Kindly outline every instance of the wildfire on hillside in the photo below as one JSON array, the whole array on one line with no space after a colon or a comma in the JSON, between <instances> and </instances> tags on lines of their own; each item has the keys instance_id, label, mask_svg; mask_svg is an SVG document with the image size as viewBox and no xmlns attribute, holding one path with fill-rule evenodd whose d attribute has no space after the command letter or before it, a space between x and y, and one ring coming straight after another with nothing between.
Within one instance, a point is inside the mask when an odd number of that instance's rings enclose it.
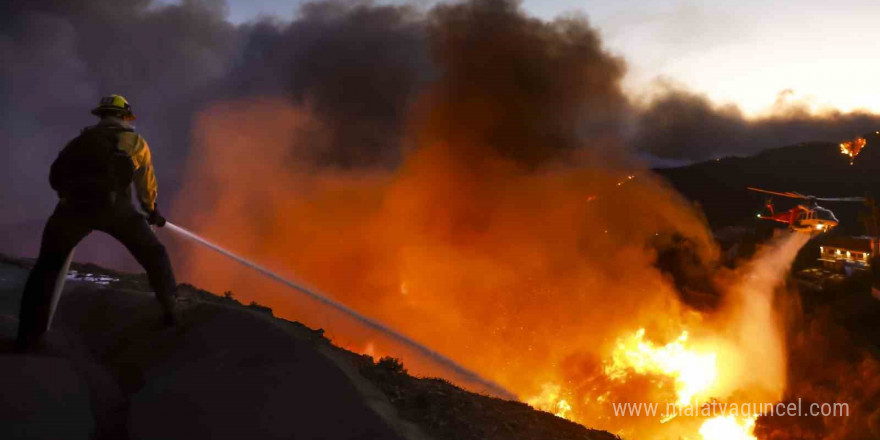
<instances>
[{"instance_id":1,"label":"wildfire on hillside","mask_svg":"<svg viewBox=\"0 0 880 440\"><path fill-rule=\"evenodd\" d=\"M850 164L852 165L855 159L860 153L866 144L866 138L859 137L852 140L845 141L840 143L840 148L841 154L848 156L850 159Z\"/></svg>"},{"instance_id":2,"label":"wildfire on hillside","mask_svg":"<svg viewBox=\"0 0 880 440\"><path fill-rule=\"evenodd\" d=\"M576 19L549 24L523 17L507 2L489 0L441 6L431 22L431 45L444 73L426 88L413 106L403 162L387 168L332 168L308 163L309 153L325 147L320 141L332 138L309 104L267 99L216 103L197 117L189 174L174 213L235 252L262 262L288 277L304 280L356 310L378 320L500 384L534 406L589 426L635 439L752 440L755 416L668 414L666 405L780 401L785 390L787 351L773 296L806 238L802 233L776 241L739 269L720 268L718 248L701 212L635 158L629 157L606 132L582 134L586 126L605 127L617 110L622 63L604 52L595 33ZM182 248L178 252L182 276L211 290L234 290L239 297L271 306L278 315L324 330L336 344L402 358L410 372L457 380L446 371L353 324L199 249ZM674 261L684 266L676 278L656 265L663 250L649 244L667 236L682 236L692 257ZM685 301L677 284L717 291L718 298L698 308ZM616 414L614 404L661 404L658 414ZM678 282L694 273L705 274L698 283Z\"/></svg>"},{"instance_id":3,"label":"wildfire on hillside","mask_svg":"<svg viewBox=\"0 0 880 440\"><path fill-rule=\"evenodd\" d=\"M615 416L612 404L630 402L667 403L751 400L773 402L781 397L785 381L785 350L771 303L774 290L801 242L783 242L738 271L721 270L715 275L725 297L716 309L696 310L683 303L674 283L655 267L656 252L646 245L658 234L675 229L693 239L700 264L714 265L715 252L708 229L693 208L644 169L637 179L621 178L622 171L576 167L535 174L484 155L479 163L466 164L449 144L432 143L414 152L400 170L391 175L375 172L293 172L284 164L287 146L271 136L292 139L296 130L311 123L306 112L274 102L221 106L203 115L204 139L200 144L213 150L192 168L197 179L186 192L222 194L190 214L204 236L224 238L222 244L308 282L508 388L533 406L587 425L633 438L723 439L712 432L735 430L726 438L749 439L750 417ZM271 306L278 315L323 328L336 343L377 354L401 357L411 372L450 378L443 370L403 353L390 341L339 320L250 273L230 266L220 258L187 248L184 275L209 288L233 290L243 298ZM253 187L269 188L265 196L254 196ZM260 145L261 155L252 155L253 145Z\"/></svg>"},{"instance_id":4,"label":"wildfire on hillside","mask_svg":"<svg viewBox=\"0 0 880 440\"><path fill-rule=\"evenodd\" d=\"M680 320L676 325L689 328L658 342L649 338L645 327L620 335L608 353L601 356L592 364L585 362L562 368L560 383L573 384L568 390L553 384L545 385L540 396L530 401L542 409L559 414L555 409L561 402L569 406L569 418L596 426L602 426L626 437L681 438L712 440L754 440L755 423L761 411L726 413L715 411L716 404L723 403L725 407L763 402L771 404L781 399L785 377L779 354L785 351L771 302L774 287L778 284L806 238L794 236L780 242L757 257L732 279L725 308L733 313L723 320L712 323L711 313L687 324ZM622 418L608 415L608 407L622 404L656 403L656 413L645 414L646 406L641 407L642 414ZM694 338L690 330L702 336Z\"/></svg>"}]
</instances>

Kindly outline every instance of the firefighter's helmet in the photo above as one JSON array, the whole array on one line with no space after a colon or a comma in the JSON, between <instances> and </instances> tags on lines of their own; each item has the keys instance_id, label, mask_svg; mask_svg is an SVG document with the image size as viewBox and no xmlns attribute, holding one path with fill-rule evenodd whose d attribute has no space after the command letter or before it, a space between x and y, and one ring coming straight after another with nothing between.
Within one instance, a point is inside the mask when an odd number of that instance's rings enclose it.
<instances>
[{"instance_id":1,"label":"firefighter's helmet","mask_svg":"<svg viewBox=\"0 0 880 440\"><path fill-rule=\"evenodd\" d=\"M130 105L126 99L120 95L115 94L107 96L101 98L98 107L94 108L91 112L93 115L100 116L107 114L116 114L131 120L135 119L135 118Z\"/></svg>"}]
</instances>

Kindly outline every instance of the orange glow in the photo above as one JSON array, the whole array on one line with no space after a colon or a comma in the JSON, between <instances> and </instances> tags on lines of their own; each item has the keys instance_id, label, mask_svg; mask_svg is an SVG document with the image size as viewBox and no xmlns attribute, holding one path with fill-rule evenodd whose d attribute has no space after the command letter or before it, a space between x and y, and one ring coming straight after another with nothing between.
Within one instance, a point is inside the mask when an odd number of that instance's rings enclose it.
<instances>
[{"instance_id":1,"label":"orange glow","mask_svg":"<svg viewBox=\"0 0 880 440\"><path fill-rule=\"evenodd\" d=\"M562 397L561 386L554 384L549 383L542 385L541 394L526 400L528 404L535 408L552 413L558 417L564 418L568 418L572 408L566 399Z\"/></svg>"},{"instance_id":2,"label":"orange glow","mask_svg":"<svg viewBox=\"0 0 880 440\"><path fill-rule=\"evenodd\" d=\"M704 440L757 440L753 433L756 417L752 417L740 418L732 416L719 416L706 421L700 428L699 433Z\"/></svg>"},{"instance_id":3,"label":"orange glow","mask_svg":"<svg viewBox=\"0 0 880 440\"><path fill-rule=\"evenodd\" d=\"M716 357L713 352L699 353L686 347L688 334L686 330L676 340L660 347L649 341L644 340L645 331L643 327L630 337L618 340L617 346L612 354L611 362L605 367L605 373L612 379L625 379L630 370L637 374L662 374L674 378L676 391L679 404L686 405L698 397L707 398L698 394L707 390L717 378Z\"/></svg>"},{"instance_id":4,"label":"orange glow","mask_svg":"<svg viewBox=\"0 0 880 440\"><path fill-rule=\"evenodd\" d=\"M866 144L866 139L861 137L851 140L840 143L840 148L841 154L848 156L850 159L850 164L852 165L855 159L860 153Z\"/></svg>"},{"instance_id":5,"label":"orange glow","mask_svg":"<svg viewBox=\"0 0 880 440\"><path fill-rule=\"evenodd\" d=\"M615 417L612 402L680 402L695 398L726 398L733 395L779 398L784 381L785 353L768 299L785 264L768 264L718 274L726 289L724 306L714 313L696 313L683 304L670 280L654 267L655 252L645 245L659 234L676 232L692 240L702 262L714 267L718 252L701 214L643 166L611 157L573 157L535 173L497 154L468 133L442 134L443 121L430 114L413 125L417 145L394 170L345 170L305 166L322 129L308 109L272 100L217 104L199 115L187 182L174 208L175 218L205 236L288 277L313 286L361 312L382 321L518 394L520 398L556 415L632 438L697 438L703 419L678 418L661 424L661 417ZM323 329L334 343L353 350L402 358L410 373L458 379L374 333L288 293L277 285L201 249L181 245L174 253L182 280L216 291L232 290L239 299L271 306L277 315ZM773 267L766 275L755 269Z\"/></svg>"}]
</instances>

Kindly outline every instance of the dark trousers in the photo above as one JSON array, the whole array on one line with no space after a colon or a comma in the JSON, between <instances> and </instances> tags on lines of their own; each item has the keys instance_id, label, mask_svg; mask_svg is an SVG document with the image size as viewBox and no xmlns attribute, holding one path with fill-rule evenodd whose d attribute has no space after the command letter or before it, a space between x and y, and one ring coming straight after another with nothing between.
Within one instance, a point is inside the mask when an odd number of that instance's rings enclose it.
<instances>
[{"instance_id":1,"label":"dark trousers","mask_svg":"<svg viewBox=\"0 0 880 440\"><path fill-rule=\"evenodd\" d=\"M21 304L17 345L20 350L24 350L38 342L47 328L55 283L68 255L81 240L94 230L105 232L122 243L146 271L151 286L167 318L173 317L176 282L167 252L141 214L136 211L129 201L123 199L114 204L96 206L59 203L45 227L38 259L27 280Z\"/></svg>"}]
</instances>

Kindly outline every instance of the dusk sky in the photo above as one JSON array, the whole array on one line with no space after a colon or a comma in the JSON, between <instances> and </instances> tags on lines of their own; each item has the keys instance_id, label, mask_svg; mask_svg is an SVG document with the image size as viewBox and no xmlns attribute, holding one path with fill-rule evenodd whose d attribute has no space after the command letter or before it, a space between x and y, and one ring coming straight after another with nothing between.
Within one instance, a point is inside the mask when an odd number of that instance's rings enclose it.
<instances>
[{"instance_id":1,"label":"dusk sky","mask_svg":"<svg viewBox=\"0 0 880 440\"><path fill-rule=\"evenodd\" d=\"M880 50L880 31L874 22L880 11L880 3L872 0L841 0L833 2L816 0L760 1L756 0L720 1L618 0L613 2L594 0L525 0L522 5L531 14L546 19L569 13L584 13L600 31L609 50L627 59L629 71L625 84L632 97L644 94L661 78L708 95L718 104L737 103L747 114L754 115L770 110L781 92L788 90L787 99L808 102L815 109L834 107L846 111L863 107L880 113L880 96L876 82L880 75L880 63L873 58ZM268 14L286 18L293 16L301 0L229 0L230 21L241 23ZM428 0L416 0L416 4L428 6L435 2Z\"/></svg>"}]
</instances>

